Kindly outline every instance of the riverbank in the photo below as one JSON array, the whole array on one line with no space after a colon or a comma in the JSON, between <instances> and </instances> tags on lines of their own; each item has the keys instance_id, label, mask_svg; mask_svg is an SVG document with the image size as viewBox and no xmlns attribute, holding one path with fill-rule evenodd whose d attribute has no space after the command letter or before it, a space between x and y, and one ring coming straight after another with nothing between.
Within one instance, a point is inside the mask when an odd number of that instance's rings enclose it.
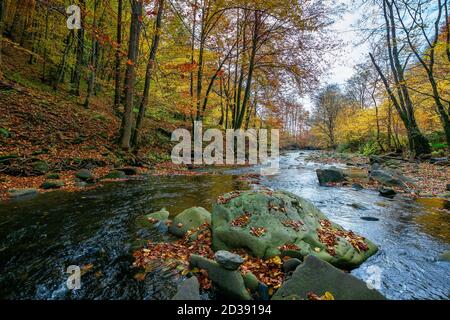
<instances>
[{"instance_id":1,"label":"riverbank","mask_svg":"<svg viewBox=\"0 0 450 320\"><path fill-rule=\"evenodd\" d=\"M378 190L382 185L369 177L369 173L374 163L378 163L383 167L396 173L405 178L405 182L408 188L399 188L394 186L395 191L406 197L417 198L435 198L450 199L450 166L448 162L443 159L439 162L432 164L433 160L423 161L417 160L413 161L405 160L400 157L389 156L385 157L381 156L367 157L361 155L337 153L326 151L317 151L309 156L304 160L327 165L341 164L346 166L351 169L356 169L360 172L368 172L360 177L352 177L349 182L340 183L339 185L350 186L354 183L359 184L367 189Z\"/></svg>"}]
</instances>

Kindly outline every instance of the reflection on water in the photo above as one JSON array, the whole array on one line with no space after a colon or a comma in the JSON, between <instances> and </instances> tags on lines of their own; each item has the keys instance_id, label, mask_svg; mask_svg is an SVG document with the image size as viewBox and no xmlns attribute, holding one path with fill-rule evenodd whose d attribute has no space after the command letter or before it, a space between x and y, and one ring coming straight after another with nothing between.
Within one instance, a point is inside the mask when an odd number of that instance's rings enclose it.
<instances>
[{"instance_id":1,"label":"reflection on water","mask_svg":"<svg viewBox=\"0 0 450 320\"><path fill-rule=\"evenodd\" d=\"M31 201L0 203L0 298L39 299L167 299L172 297L179 281L172 270L156 268L142 282L133 278L138 271L131 268L133 246L142 241L172 241L171 235L138 228L135 220L142 214L166 208L174 215L191 206L202 206L210 210L218 195L237 189L245 188L236 175L248 172L251 168L225 171L224 175L204 176L193 176L149 177L145 180L111 184L97 190L74 194L61 192L47 193ZM306 153L293 152L282 157L280 174L262 178L261 184L276 189L284 189L309 199L325 212L332 220L369 238L380 247L380 251L358 269L351 271L356 276L365 280L371 277L369 266L378 266L381 270L381 290L388 298L401 299L448 299L450 284L450 264L436 260L445 251L450 249L448 212L439 209L448 208L448 202L436 204L428 200L412 201L388 200L371 191L356 191L344 188L326 188L318 185L315 169L320 165L305 162ZM80 290L71 292L66 289L65 283L68 276L65 271L69 265L83 266L82 286Z\"/></svg>"},{"instance_id":2,"label":"reflection on water","mask_svg":"<svg viewBox=\"0 0 450 320\"><path fill-rule=\"evenodd\" d=\"M414 218L415 222L419 224L423 231L433 236L441 239L446 242L450 244L450 202L446 200L442 199L427 199L419 199L416 201L425 207L424 213L419 215Z\"/></svg>"},{"instance_id":3,"label":"reflection on water","mask_svg":"<svg viewBox=\"0 0 450 320\"><path fill-rule=\"evenodd\" d=\"M115 299L166 299L172 297L176 289L176 279L171 270L155 269L142 283L133 279L137 271L130 268L132 261L131 252L137 240L170 241L170 236L138 228L135 222L138 216L166 207L173 215L193 206L202 206L209 209L220 194L244 187L234 176L197 176L187 177L173 176L171 177L150 177L144 181L133 181L111 184L99 189L83 193L73 193L55 192L41 195L32 201L1 203L0 208L0 298L37 299L92 299L96 298ZM71 292L66 289L65 282L68 276L65 271L69 265L78 265L88 272L82 276L82 286L81 290Z\"/></svg>"}]
</instances>

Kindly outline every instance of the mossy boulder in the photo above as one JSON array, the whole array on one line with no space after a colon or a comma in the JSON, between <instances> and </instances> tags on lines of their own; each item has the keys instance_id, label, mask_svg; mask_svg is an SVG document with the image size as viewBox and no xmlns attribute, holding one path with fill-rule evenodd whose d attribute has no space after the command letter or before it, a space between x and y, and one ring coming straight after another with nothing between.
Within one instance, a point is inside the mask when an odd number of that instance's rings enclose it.
<instances>
[{"instance_id":1,"label":"mossy boulder","mask_svg":"<svg viewBox=\"0 0 450 320\"><path fill-rule=\"evenodd\" d=\"M115 170L110 172L105 176L104 175L103 179L124 179L128 176L122 171Z\"/></svg>"},{"instance_id":2,"label":"mossy boulder","mask_svg":"<svg viewBox=\"0 0 450 320\"><path fill-rule=\"evenodd\" d=\"M176 216L173 221L169 229L169 232L179 237L183 237L189 230L193 230L199 228L202 224L207 223L211 223L211 213L205 209L201 207L194 207L184 211Z\"/></svg>"},{"instance_id":3,"label":"mossy boulder","mask_svg":"<svg viewBox=\"0 0 450 320\"><path fill-rule=\"evenodd\" d=\"M50 171L48 164L44 161L37 161L32 164L33 172L34 172L39 175L43 175Z\"/></svg>"},{"instance_id":4,"label":"mossy boulder","mask_svg":"<svg viewBox=\"0 0 450 320\"><path fill-rule=\"evenodd\" d=\"M40 187L41 188L46 190L53 189L60 189L58 188L64 187L65 184L64 181L56 180L46 180L48 181L44 181Z\"/></svg>"},{"instance_id":5,"label":"mossy boulder","mask_svg":"<svg viewBox=\"0 0 450 320\"><path fill-rule=\"evenodd\" d=\"M163 223L169 219L170 214L164 207L162 210L142 216L138 218L138 223L140 227L149 228L153 228L157 226L160 222L164 222Z\"/></svg>"},{"instance_id":6,"label":"mossy boulder","mask_svg":"<svg viewBox=\"0 0 450 320\"><path fill-rule=\"evenodd\" d=\"M251 296L246 289L243 278L240 272L228 270L222 267L219 263L210 260L201 256L195 255L194 254L190 256L189 262L191 267L207 270L209 278L219 290L219 294L229 299L236 300L251 300Z\"/></svg>"},{"instance_id":7,"label":"mossy boulder","mask_svg":"<svg viewBox=\"0 0 450 320\"><path fill-rule=\"evenodd\" d=\"M218 203L214 206L212 216L212 243L214 251L223 250L244 249L253 255L265 259L277 256L288 256L301 259L306 256L313 255L336 266L348 269L357 267L378 250L372 242L345 230L340 226L329 221L323 213L307 200L287 192L264 192L248 191L237 194L231 193L219 198ZM334 243L327 243L324 239L326 235L335 239Z\"/></svg>"},{"instance_id":8,"label":"mossy boulder","mask_svg":"<svg viewBox=\"0 0 450 320\"><path fill-rule=\"evenodd\" d=\"M60 179L60 175L57 173L51 173L47 175L46 178L50 180L56 180Z\"/></svg>"},{"instance_id":9,"label":"mossy boulder","mask_svg":"<svg viewBox=\"0 0 450 320\"><path fill-rule=\"evenodd\" d=\"M93 182L95 179L91 171L87 169L82 169L78 171L77 171L75 175L79 180L86 182Z\"/></svg>"},{"instance_id":10,"label":"mossy boulder","mask_svg":"<svg viewBox=\"0 0 450 320\"><path fill-rule=\"evenodd\" d=\"M274 300L293 300L293 298L304 300L308 299L308 294L313 293L319 296L323 296L326 292L330 292L336 300L385 300L385 297L375 289L369 287L366 283L359 279L334 267L330 264L313 256L308 256L303 263L296 269L292 275L280 288L273 297Z\"/></svg>"}]
</instances>

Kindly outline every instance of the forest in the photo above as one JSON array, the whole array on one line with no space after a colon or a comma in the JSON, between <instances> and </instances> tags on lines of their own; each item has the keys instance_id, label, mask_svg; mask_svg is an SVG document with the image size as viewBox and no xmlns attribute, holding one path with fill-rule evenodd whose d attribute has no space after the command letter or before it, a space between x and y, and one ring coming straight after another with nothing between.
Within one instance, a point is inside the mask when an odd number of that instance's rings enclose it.
<instances>
[{"instance_id":1,"label":"forest","mask_svg":"<svg viewBox=\"0 0 450 320\"><path fill-rule=\"evenodd\" d=\"M450 1L441 0L0 0L0 236L0 285L0 299L165 299L311 300L448 299L450 184ZM238 132L279 130L280 154L277 174L263 174L247 152L244 164L174 162L175 130L193 133L199 122L206 129ZM273 135L267 149L278 155ZM412 271L423 273L409 274L402 269L407 265Z\"/></svg>"}]
</instances>

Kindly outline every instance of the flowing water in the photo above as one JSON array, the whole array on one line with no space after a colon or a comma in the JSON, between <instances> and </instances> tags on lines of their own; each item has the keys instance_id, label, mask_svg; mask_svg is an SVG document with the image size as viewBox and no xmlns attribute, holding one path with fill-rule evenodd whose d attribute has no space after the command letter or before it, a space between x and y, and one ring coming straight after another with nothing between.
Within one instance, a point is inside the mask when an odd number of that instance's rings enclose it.
<instances>
[{"instance_id":1,"label":"flowing water","mask_svg":"<svg viewBox=\"0 0 450 320\"><path fill-rule=\"evenodd\" d=\"M174 295L179 280L173 271L161 267L154 270L141 282L134 278L139 271L132 268L132 251L146 241L172 241L171 235L157 230L149 231L138 227L135 220L143 214L166 207L173 214L193 206L202 206L210 210L218 195L245 187L239 178L240 174L255 170L246 168L241 170L228 170L219 175L150 177L128 182L108 184L99 189L78 193L51 192L26 201L0 203L0 298L7 299L168 299ZM331 220L370 239L380 247L380 251L352 273L363 280L371 279L389 299L448 299L450 292L450 263L438 260L439 256L450 248L450 203L441 200L425 199L419 201L391 200L379 197L375 191L357 191L347 188L333 188L319 187L315 170L322 165L304 161L309 152L291 152L281 157L281 169L279 175L261 178L261 184L270 188L287 190L309 199L327 214ZM70 265L81 266L82 273L80 290L67 290L66 281L69 276L66 271Z\"/></svg>"}]
</instances>

